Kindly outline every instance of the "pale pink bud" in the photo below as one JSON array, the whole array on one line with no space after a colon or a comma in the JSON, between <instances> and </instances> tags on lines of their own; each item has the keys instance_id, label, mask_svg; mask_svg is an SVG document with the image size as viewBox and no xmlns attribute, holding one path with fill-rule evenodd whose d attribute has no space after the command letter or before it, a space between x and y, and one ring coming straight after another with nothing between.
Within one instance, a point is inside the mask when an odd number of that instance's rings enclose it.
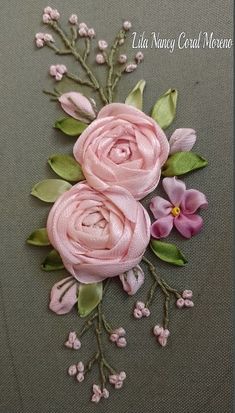
<instances>
[{"instance_id":1,"label":"pale pink bud","mask_svg":"<svg viewBox=\"0 0 235 413\"><path fill-rule=\"evenodd\" d=\"M68 374L71 376L75 376L77 374L77 370L76 365L71 365L68 370Z\"/></svg>"},{"instance_id":2,"label":"pale pink bud","mask_svg":"<svg viewBox=\"0 0 235 413\"><path fill-rule=\"evenodd\" d=\"M90 30L89 28L87 33L89 38L92 39L94 38L96 34L94 28L90 28Z\"/></svg>"},{"instance_id":3,"label":"pale pink bud","mask_svg":"<svg viewBox=\"0 0 235 413\"><path fill-rule=\"evenodd\" d=\"M142 310L146 307L145 306L144 302L138 301L136 304L136 308L140 310Z\"/></svg>"},{"instance_id":4,"label":"pale pink bud","mask_svg":"<svg viewBox=\"0 0 235 413\"><path fill-rule=\"evenodd\" d=\"M77 368L78 372L82 373L83 371L84 373L84 366L83 362L80 361L77 365Z\"/></svg>"},{"instance_id":5,"label":"pale pink bud","mask_svg":"<svg viewBox=\"0 0 235 413\"><path fill-rule=\"evenodd\" d=\"M78 283L71 282L71 277L68 277L58 282L53 286L51 290L50 297L49 309L59 315L62 315L70 312L77 301L77 293ZM55 66L50 66L50 74L53 76L57 76L57 72Z\"/></svg>"},{"instance_id":6,"label":"pale pink bud","mask_svg":"<svg viewBox=\"0 0 235 413\"><path fill-rule=\"evenodd\" d=\"M68 341L66 341L64 345L68 348L72 349L73 348L73 344Z\"/></svg>"},{"instance_id":7,"label":"pale pink bud","mask_svg":"<svg viewBox=\"0 0 235 413\"><path fill-rule=\"evenodd\" d=\"M123 382L121 381L117 381L119 382L116 382L114 386L116 388L114 389L118 389L122 388L123 384Z\"/></svg>"},{"instance_id":8,"label":"pale pink bud","mask_svg":"<svg viewBox=\"0 0 235 413\"><path fill-rule=\"evenodd\" d=\"M61 73L57 72L55 76L55 80L58 81L62 80L63 76Z\"/></svg>"},{"instance_id":9,"label":"pale pink bud","mask_svg":"<svg viewBox=\"0 0 235 413\"><path fill-rule=\"evenodd\" d=\"M96 114L95 110L96 110L94 103L89 99L80 93L78 92L67 92L69 93L62 94L58 99L60 103L63 110L68 114L74 118L83 122L88 123L96 118Z\"/></svg>"},{"instance_id":10,"label":"pale pink bud","mask_svg":"<svg viewBox=\"0 0 235 413\"><path fill-rule=\"evenodd\" d=\"M99 64L104 64L105 62L105 57L101 54L97 54L96 57L96 63Z\"/></svg>"},{"instance_id":11,"label":"pale pink bud","mask_svg":"<svg viewBox=\"0 0 235 413\"><path fill-rule=\"evenodd\" d=\"M55 76L57 72L56 66L55 65L51 65L49 69L49 72L51 76Z\"/></svg>"},{"instance_id":12,"label":"pale pink bud","mask_svg":"<svg viewBox=\"0 0 235 413\"><path fill-rule=\"evenodd\" d=\"M69 19L69 22L74 25L76 25L78 22L78 16L76 14L72 14Z\"/></svg>"},{"instance_id":13,"label":"pale pink bud","mask_svg":"<svg viewBox=\"0 0 235 413\"><path fill-rule=\"evenodd\" d=\"M93 402L98 403L100 401L101 397L101 396L97 394L93 394L91 400Z\"/></svg>"},{"instance_id":14,"label":"pale pink bud","mask_svg":"<svg viewBox=\"0 0 235 413\"><path fill-rule=\"evenodd\" d=\"M125 371L121 371L119 374L118 378L120 378L118 379L124 381L126 379L126 375Z\"/></svg>"},{"instance_id":15,"label":"pale pink bud","mask_svg":"<svg viewBox=\"0 0 235 413\"><path fill-rule=\"evenodd\" d=\"M185 304L185 302L183 298L179 298L178 300L177 298L176 305L178 308L183 308Z\"/></svg>"},{"instance_id":16,"label":"pale pink bud","mask_svg":"<svg viewBox=\"0 0 235 413\"><path fill-rule=\"evenodd\" d=\"M126 291L129 295L133 295L137 292L144 282L144 273L142 269L138 264L137 266L130 270L124 273L119 275L120 280L121 280L124 291Z\"/></svg>"},{"instance_id":17,"label":"pale pink bud","mask_svg":"<svg viewBox=\"0 0 235 413\"><path fill-rule=\"evenodd\" d=\"M187 128L180 128L175 130L171 137L169 141L170 147L170 154L175 154L173 153L184 151L182 152L187 152L191 150L194 145L196 141L196 134L195 130Z\"/></svg>"},{"instance_id":18,"label":"pale pink bud","mask_svg":"<svg viewBox=\"0 0 235 413\"><path fill-rule=\"evenodd\" d=\"M109 398L109 391L105 388L104 388L102 393L102 397L106 399Z\"/></svg>"},{"instance_id":19,"label":"pale pink bud","mask_svg":"<svg viewBox=\"0 0 235 413\"><path fill-rule=\"evenodd\" d=\"M124 21L123 25L123 29L126 31L129 31L132 26L131 22L129 21Z\"/></svg>"},{"instance_id":20,"label":"pale pink bud","mask_svg":"<svg viewBox=\"0 0 235 413\"><path fill-rule=\"evenodd\" d=\"M67 72L67 67L65 65L61 64L59 65L57 65L56 68L57 72L63 75L64 74Z\"/></svg>"},{"instance_id":21,"label":"pale pink bud","mask_svg":"<svg viewBox=\"0 0 235 413\"><path fill-rule=\"evenodd\" d=\"M99 386L95 384L93 386L93 392L96 394L101 395L102 394L100 386Z\"/></svg>"},{"instance_id":22,"label":"pale pink bud","mask_svg":"<svg viewBox=\"0 0 235 413\"><path fill-rule=\"evenodd\" d=\"M109 338L110 338L110 341L115 342L118 340L119 336L118 334L112 333Z\"/></svg>"},{"instance_id":23,"label":"pale pink bud","mask_svg":"<svg viewBox=\"0 0 235 413\"><path fill-rule=\"evenodd\" d=\"M191 299L193 295L193 292L190 290L184 290L182 294L182 297L185 299Z\"/></svg>"},{"instance_id":24,"label":"pale pink bud","mask_svg":"<svg viewBox=\"0 0 235 413\"><path fill-rule=\"evenodd\" d=\"M71 343L75 343L73 342L75 341L77 337L76 332L70 332L68 337L68 341Z\"/></svg>"},{"instance_id":25,"label":"pale pink bud","mask_svg":"<svg viewBox=\"0 0 235 413\"><path fill-rule=\"evenodd\" d=\"M98 43L98 48L102 51L106 49L107 49L108 45L108 43L104 40L99 40Z\"/></svg>"},{"instance_id":26,"label":"pale pink bud","mask_svg":"<svg viewBox=\"0 0 235 413\"><path fill-rule=\"evenodd\" d=\"M49 14L43 14L42 19L44 24L45 23L46 24L50 22L51 20L51 18Z\"/></svg>"},{"instance_id":27,"label":"pale pink bud","mask_svg":"<svg viewBox=\"0 0 235 413\"><path fill-rule=\"evenodd\" d=\"M145 317L149 317L150 315L150 310L148 308L144 308L142 311L142 315Z\"/></svg>"},{"instance_id":28,"label":"pale pink bud","mask_svg":"<svg viewBox=\"0 0 235 413\"><path fill-rule=\"evenodd\" d=\"M52 12L52 8L50 6L46 6L48 7L44 8L44 13L46 14L50 14Z\"/></svg>"},{"instance_id":29,"label":"pale pink bud","mask_svg":"<svg viewBox=\"0 0 235 413\"><path fill-rule=\"evenodd\" d=\"M191 308L195 306L194 305L193 301L189 300L190 299L185 299L185 307Z\"/></svg>"},{"instance_id":30,"label":"pale pink bud","mask_svg":"<svg viewBox=\"0 0 235 413\"><path fill-rule=\"evenodd\" d=\"M157 339L159 344L163 347L165 347L167 343L167 338L165 336L159 335Z\"/></svg>"},{"instance_id":31,"label":"pale pink bud","mask_svg":"<svg viewBox=\"0 0 235 413\"><path fill-rule=\"evenodd\" d=\"M77 374L76 378L78 382L82 382L84 379L85 378L83 372L82 374L81 372Z\"/></svg>"},{"instance_id":32,"label":"pale pink bud","mask_svg":"<svg viewBox=\"0 0 235 413\"><path fill-rule=\"evenodd\" d=\"M87 32L88 28L88 27L86 23L82 22L78 25L79 29L84 28L85 28Z\"/></svg>"},{"instance_id":33,"label":"pale pink bud","mask_svg":"<svg viewBox=\"0 0 235 413\"><path fill-rule=\"evenodd\" d=\"M42 48L44 45L44 41L41 39L36 39L36 45L38 48Z\"/></svg>"},{"instance_id":34,"label":"pale pink bud","mask_svg":"<svg viewBox=\"0 0 235 413\"><path fill-rule=\"evenodd\" d=\"M50 13L51 18L55 21L58 21L60 17L60 14L57 9L53 9Z\"/></svg>"},{"instance_id":35,"label":"pale pink bud","mask_svg":"<svg viewBox=\"0 0 235 413\"><path fill-rule=\"evenodd\" d=\"M142 317L142 311L136 308L135 307L133 314L136 319L141 319Z\"/></svg>"},{"instance_id":36,"label":"pale pink bud","mask_svg":"<svg viewBox=\"0 0 235 413\"><path fill-rule=\"evenodd\" d=\"M170 331L168 329L164 329L163 334L164 337L167 338L170 336Z\"/></svg>"},{"instance_id":37,"label":"pale pink bud","mask_svg":"<svg viewBox=\"0 0 235 413\"><path fill-rule=\"evenodd\" d=\"M54 42L54 40L51 34L46 33L44 36L44 40L48 42Z\"/></svg>"},{"instance_id":38,"label":"pale pink bud","mask_svg":"<svg viewBox=\"0 0 235 413\"><path fill-rule=\"evenodd\" d=\"M135 58L135 59L138 64L142 62L144 59L144 54L140 51L136 53Z\"/></svg>"},{"instance_id":39,"label":"pale pink bud","mask_svg":"<svg viewBox=\"0 0 235 413\"><path fill-rule=\"evenodd\" d=\"M159 336L162 335L163 331L164 331L163 327L159 326L160 325L155 325L153 329L153 332L155 336Z\"/></svg>"},{"instance_id":40,"label":"pale pink bud","mask_svg":"<svg viewBox=\"0 0 235 413\"><path fill-rule=\"evenodd\" d=\"M44 36L45 34L40 32L35 34L35 39L39 39L44 40Z\"/></svg>"},{"instance_id":41,"label":"pale pink bud","mask_svg":"<svg viewBox=\"0 0 235 413\"><path fill-rule=\"evenodd\" d=\"M125 54L121 54L120 56L119 54L118 61L120 64L125 64L127 61L127 56Z\"/></svg>"},{"instance_id":42,"label":"pale pink bud","mask_svg":"<svg viewBox=\"0 0 235 413\"><path fill-rule=\"evenodd\" d=\"M76 338L73 344L73 349L75 350L79 350L81 348L81 344L80 340Z\"/></svg>"},{"instance_id":43,"label":"pale pink bud","mask_svg":"<svg viewBox=\"0 0 235 413\"><path fill-rule=\"evenodd\" d=\"M111 375L109 376L109 380L110 384L114 384L118 381L118 377L115 373L115 375Z\"/></svg>"},{"instance_id":44,"label":"pale pink bud","mask_svg":"<svg viewBox=\"0 0 235 413\"><path fill-rule=\"evenodd\" d=\"M122 348L126 347L127 346L127 342L125 338L126 337L120 337L117 341L117 347Z\"/></svg>"},{"instance_id":45,"label":"pale pink bud","mask_svg":"<svg viewBox=\"0 0 235 413\"><path fill-rule=\"evenodd\" d=\"M124 328L122 327L120 327L116 329L115 328L114 333L118 335L119 337L127 335L126 334L126 332Z\"/></svg>"},{"instance_id":46,"label":"pale pink bud","mask_svg":"<svg viewBox=\"0 0 235 413\"><path fill-rule=\"evenodd\" d=\"M82 37L87 37L88 33L87 29L85 27L81 27L78 31L79 36Z\"/></svg>"},{"instance_id":47,"label":"pale pink bud","mask_svg":"<svg viewBox=\"0 0 235 413\"><path fill-rule=\"evenodd\" d=\"M125 69L126 72L129 73L134 72L132 71L136 70L137 66L135 63L131 63L127 65Z\"/></svg>"}]
</instances>

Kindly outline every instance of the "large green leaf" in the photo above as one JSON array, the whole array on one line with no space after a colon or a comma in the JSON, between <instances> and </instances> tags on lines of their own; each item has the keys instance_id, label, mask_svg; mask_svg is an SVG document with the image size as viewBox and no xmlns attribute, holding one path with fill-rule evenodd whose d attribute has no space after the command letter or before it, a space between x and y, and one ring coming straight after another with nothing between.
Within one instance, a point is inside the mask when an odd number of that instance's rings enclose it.
<instances>
[{"instance_id":1,"label":"large green leaf","mask_svg":"<svg viewBox=\"0 0 235 413\"><path fill-rule=\"evenodd\" d=\"M49 159L48 162L53 171L62 178L66 180L71 181L77 182L85 179L80 164L71 156L63 154L54 154L56 155L52 155Z\"/></svg>"},{"instance_id":2,"label":"large green leaf","mask_svg":"<svg viewBox=\"0 0 235 413\"><path fill-rule=\"evenodd\" d=\"M35 185L32 189L31 194L42 201L52 203L50 202L55 202L58 197L63 193L71 188L72 186L71 184L63 180L57 179L48 179L41 181Z\"/></svg>"},{"instance_id":3,"label":"large green leaf","mask_svg":"<svg viewBox=\"0 0 235 413\"><path fill-rule=\"evenodd\" d=\"M81 317L85 317L91 313L96 307L100 302L102 298L103 289L102 282L98 282L100 283L86 284L80 284L79 288L78 303L78 310Z\"/></svg>"},{"instance_id":4,"label":"large green leaf","mask_svg":"<svg viewBox=\"0 0 235 413\"><path fill-rule=\"evenodd\" d=\"M68 118L63 118L56 121L54 127L60 130L67 135L72 136L77 136L81 134L86 128L88 125L71 117L66 117Z\"/></svg>"},{"instance_id":5,"label":"large green leaf","mask_svg":"<svg viewBox=\"0 0 235 413\"><path fill-rule=\"evenodd\" d=\"M53 271L57 270L64 269L64 266L61 258L59 254L56 250L53 249L46 257L41 265L42 270L47 271Z\"/></svg>"},{"instance_id":6,"label":"large green leaf","mask_svg":"<svg viewBox=\"0 0 235 413\"><path fill-rule=\"evenodd\" d=\"M145 86L146 83L145 80L140 80L129 94L126 99L125 102L127 104L133 106L138 109L142 110L143 108L143 93Z\"/></svg>"},{"instance_id":7,"label":"large green leaf","mask_svg":"<svg viewBox=\"0 0 235 413\"><path fill-rule=\"evenodd\" d=\"M160 259L171 264L178 266L184 266L187 262L186 258L184 256L178 248L173 244L151 239L150 246L155 255Z\"/></svg>"},{"instance_id":8,"label":"large green leaf","mask_svg":"<svg viewBox=\"0 0 235 413\"><path fill-rule=\"evenodd\" d=\"M170 156L164 165L162 169L162 175L170 177L171 176L177 176L185 174L194 170L199 169L204 167L208 164L207 160L203 158L199 155L195 153L191 152L176 152Z\"/></svg>"},{"instance_id":9,"label":"large green leaf","mask_svg":"<svg viewBox=\"0 0 235 413\"><path fill-rule=\"evenodd\" d=\"M26 242L31 245L38 246L46 246L50 245L50 241L49 241L46 228L39 228L31 233L29 237L27 238Z\"/></svg>"},{"instance_id":10,"label":"large green leaf","mask_svg":"<svg viewBox=\"0 0 235 413\"><path fill-rule=\"evenodd\" d=\"M168 89L167 92L158 99L153 108L151 115L154 120L158 123L161 128L165 129L169 126L170 126L174 119L176 114L176 109L177 103L178 93L176 89Z\"/></svg>"}]
</instances>

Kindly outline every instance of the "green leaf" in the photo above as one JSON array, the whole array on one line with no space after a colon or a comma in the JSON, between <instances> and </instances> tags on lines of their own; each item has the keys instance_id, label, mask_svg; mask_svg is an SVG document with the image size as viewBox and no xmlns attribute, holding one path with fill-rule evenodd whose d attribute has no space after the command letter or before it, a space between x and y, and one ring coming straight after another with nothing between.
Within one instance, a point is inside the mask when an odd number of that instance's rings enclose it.
<instances>
[{"instance_id":1,"label":"green leaf","mask_svg":"<svg viewBox=\"0 0 235 413\"><path fill-rule=\"evenodd\" d=\"M50 245L50 241L49 241L46 228L41 228L32 232L30 236L27 238L26 242L31 245L38 246L48 246Z\"/></svg>"},{"instance_id":2,"label":"green leaf","mask_svg":"<svg viewBox=\"0 0 235 413\"><path fill-rule=\"evenodd\" d=\"M174 119L176 114L176 107L177 103L178 93L176 89L169 89L166 93L159 98L153 108L151 116L159 125L162 129L166 129L169 125L170 126Z\"/></svg>"},{"instance_id":3,"label":"green leaf","mask_svg":"<svg viewBox=\"0 0 235 413\"><path fill-rule=\"evenodd\" d=\"M138 109L142 110L143 106L143 93L145 86L146 83L145 80L140 80L136 85L132 91L130 92L125 101L126 104L133 106Z\"/></svg>"},{"instance_id":4,"label":"green leaf","mask_svg":"<svg viewBox=\"0 0 235 413\"><path fill-rule=\"evenodd\" d=\"M35 185L32 189L31 194L32 195L41 200L45 202L55 202L58 197L63 193L71 188L72 186L71 184L63 180L57 179L48 179L41 181Z\"/></svg>"},{"instance_id":5,"label":"green leaf","mask_svg":"<svg viewBox=\"0 0 235 413\"><path fill-rule=\"evenodd\" d=\"M68 118L63 118L56 121L54 127L60 130L67 135L72 136L77 136L81 134L86 128L88 125L71 117L66 117Z\"/></svg>"},{"instance_id":6,"label":"green leaf","mask_svg":"<svg viewBox=\"0 0 235 413\"><path fill-rule=\"evenodd\" d=\"M179 266L183 266L188 262L184 256L177 247L173 244L151 239L150 246L155 255L162 260L171 264Z\"/></svg>"},{"instance_id":7,"label":"green leaf","mask_svg":"<svg viewBox=\"0 0 235 413\"><path fill-rule=\"evenodd\" d=\"M47 271L52 271L57 270L64 269L64 266L61 258L59 254L56 250L53 249L46 257L41 265L42 270Z\"/></svg>"},{"instance_id":8,"label":"green leaf","mask_svg":"<svg viewBox=\"0 0 235 413\"><path fill-rule=\"evenodd\" d=\"M93 309L97 308L96 307L100 302L102 298L103 288L102 282L98 282L100 283L86 284L80 284L79 288L78 303L78 310L81 317L85 317L91 313Z\"/></svg>"},{"instance_id":9,"label":"green leaf","mask_svg":"<svg viewBox=\"0 0 235 413\"><path fill-rule=\"evenodd\" d=\"M61 154L54 154L56 155L52 155L49 159L48 162L53 171L58 175L64 179L77 182L85 179L80 165L72 156Z\"/></svg>"},{"instance_id":10,"label":"green leaf","mask_svg":"<svg viewBox=\"0 0 235 413\"><path fill-rule=\"evenodd\" d=\"M194 170L199 169L204 167L208 164L207 160L203 158L199 155L193 152L177 152L174 154L170 155L168 159L164 165L162 169L162 175L170 177L171 176L177 176L185 174Z\"/></svg>"}]
</instances>

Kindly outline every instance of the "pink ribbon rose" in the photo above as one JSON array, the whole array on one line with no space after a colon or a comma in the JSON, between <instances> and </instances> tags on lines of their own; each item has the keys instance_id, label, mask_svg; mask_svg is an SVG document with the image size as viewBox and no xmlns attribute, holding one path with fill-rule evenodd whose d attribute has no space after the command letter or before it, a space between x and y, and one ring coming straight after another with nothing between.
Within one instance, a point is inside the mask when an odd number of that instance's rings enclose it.
<instances>
[{"instance_id":1,"label":"pink ribbon rose","mask_svg":"<svg viewBox=\"0 0 235 413\"><path fill-rule=\"evenodd\" d=\"M161 167L165 162L169 153L169 144L163 131L152 118L146 115L141 111L128 105L119 103L115 103L104 106L99 113L97 119L93 121L81 135L78 139L74 146L74 155L76 159L82 166L83 172L90 186L99 191L105 191L109 186L118 185L124 187L138 200L144 197L155 189L159 181L161 173Z\"/></svg>"},{"instance_id":2,"label":"pink ribbon rose","mask_svg":"<svg viewBox=\"0 0 235 413\"><path fill-rule=\"evenodd\" d=\"M67 270L78 280L84 283L99 282L106 278L116 276L129 270L137 265L141 260L150 238L150 219L148 213L140 203L136 201L126 189L116 186L111 187L102 193L90 188L85 181L74 185L71 189L60 196L53 206L48 216L47 227L48 236L51 243L59 253Z\"/></svg>"}]
</instances>

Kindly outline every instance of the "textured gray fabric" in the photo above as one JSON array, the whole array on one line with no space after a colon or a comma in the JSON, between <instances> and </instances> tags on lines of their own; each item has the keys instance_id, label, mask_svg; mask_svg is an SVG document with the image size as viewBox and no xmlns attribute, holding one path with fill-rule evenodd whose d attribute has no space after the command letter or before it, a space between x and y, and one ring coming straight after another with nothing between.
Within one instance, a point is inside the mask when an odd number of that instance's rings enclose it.
<instances>
[{"instance_id":1,"label":"textured gray fabric","mask_svg":"<svg viewBox=\"0 0 235 413\"><path fill-rule=\"evenodd\" d=\"M231 413L231 310L232 144L232 52L228 50L177 50L171 55L167 50L145 50L145 61L136 72L121 83L117 100L123 101L127 93L140 78L147 80L144 108L148 112L158 96L170 87L176 87L180 93L177 118L167 135L177 127L191 127L197 129L198 139L195 149L209 160L209 167L185 178L187 185L205 192L209 201L209 210L203 213L205 228L201 234L187 242L175 234L169 239L176 241L190 261L184 269L173 268L157 261L159 271L168 282L178 288L192 288L195 295L195 309L188 311L172 311L170 328L172 333L168 348L162 349L157 346L150 330L155 323L161 321L162 300L156 297L151 317L144 321L134 322L131 316L131 309L135 299L128 299L117 282L106 298L107 313L117 325L122 325L128 330L128 347L124 352L107 346L107 350L116 366L127 371L128 378L122 390L112 392L109 400L96 407L89 402L89 386L96 381L98 371L94 371L85 383L77 384L66 376L66 368L74 361L87 358L96 348L92 335L78 354L63 349L63 342L69 330L78 329L80 324L75 311L62 318L49 312L47 305L50 288L62 275L41 273L39 265L47 250L29 248L24 241L32 230L44 225L49 207L28 196L32 185L43 178L53 176L46 164L46 159L54 152L71 151L73 141L52 129L53 122L62 112L40 92L47 82L46 72L50 64L63 62L48 50L35 51L33 45L34 32L40 31L41 10L47 5L42 0L32 1L2 0L0 23L1 150L0 155L1 202L0 349L0 413L41 413L106 412L139 413L160 411L166 413ZM97 30L99 38L112 39L124 17L130 19L136 31L158 32L167 37L176 37L182 30L195 37L201 29L221 37L232 37L232 2L228 0L169 1L139 0L88 0L83 2L54 0L52 5L60 10L64 21L73 12L77 12L81 20L85 20ZM137 295L138 299L144 298L150 283L149 279Z\"/></svg>"}]
</instances>

